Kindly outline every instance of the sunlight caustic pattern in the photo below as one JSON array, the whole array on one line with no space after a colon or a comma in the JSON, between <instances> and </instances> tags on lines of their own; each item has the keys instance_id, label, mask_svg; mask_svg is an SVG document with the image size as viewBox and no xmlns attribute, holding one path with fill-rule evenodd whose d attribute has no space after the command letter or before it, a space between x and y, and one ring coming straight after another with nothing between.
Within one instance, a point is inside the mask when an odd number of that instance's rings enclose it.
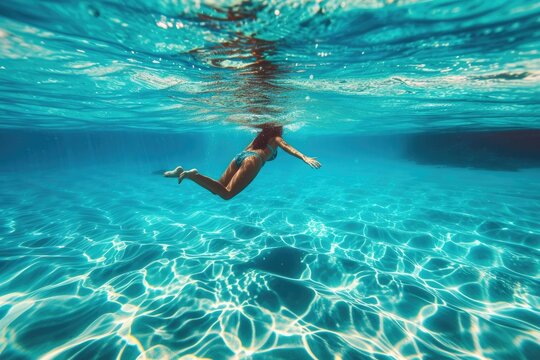
<instances>
[{"instance_id":1,"label":"sunlight caustic pattern","mask_svg":"<svg viewBox=\"0 0 540 360\"><path fill-rule=\"evenodd\" d=\"M357 169L363 174L362 186L347 187L323 177L310 189L297 192L291 205L287 193L304 180L296 175L272 196L262 190L264 183L248 192L253 201L267 201L270 211L258 210L246 203L227 203L226 211L208 208L215 201L186 188L177 199L167 196L173 183L156 188L155 177L137 173L122 176L103 170L79 180L76 172L39 176L39 181L6 174L1 180L17 191L2 194L1 233L2 274L0 286L2 355L25 358L84 358L90 356L105 358L251 358L348 359L380 357L415 359L423 356L452 359L531 358L538 353L538 249L540 234L538 189L528 184L527 175L513 176L512 187L502 193L489 172L477 171L476 185L464 188L448 184L472 170L445 169L448 185L408 176L410 168L389 170ZM320 192L329 187L335 198L322 200ZM381 186L380 177L395 179ZM150 191L136 193L140 186Z\"/></svg>"}]
</instances>

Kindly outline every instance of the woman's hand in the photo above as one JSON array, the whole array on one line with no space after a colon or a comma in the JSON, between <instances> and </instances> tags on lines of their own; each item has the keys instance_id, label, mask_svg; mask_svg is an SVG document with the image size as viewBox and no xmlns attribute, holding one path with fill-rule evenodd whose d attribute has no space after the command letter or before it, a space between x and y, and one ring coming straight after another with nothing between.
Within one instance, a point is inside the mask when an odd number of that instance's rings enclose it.
<instances>
[{"instance_id":1,"label":"woman's hand","mask_svg":"<svg viewBox=\"0 0 540 360\"><path fill-rule=\"evenodd\" d=\"M315 169L319 169L321 166L321 165L316 159L316 158L309 157L305 157L304 161L310 166Z\"/></svg>"}]
</instances>

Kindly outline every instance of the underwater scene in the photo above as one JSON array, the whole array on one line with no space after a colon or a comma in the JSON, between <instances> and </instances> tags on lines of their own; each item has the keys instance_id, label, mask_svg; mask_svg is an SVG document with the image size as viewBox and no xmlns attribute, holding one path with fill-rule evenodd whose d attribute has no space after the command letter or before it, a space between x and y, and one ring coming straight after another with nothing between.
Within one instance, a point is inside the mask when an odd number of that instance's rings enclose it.
<instances>
[{"instance_id":1,"label":"underwater scene","mask_svg":"<svg viewBox=\"0 0 540 360\"><path fill-rule=\"evenodd\" d=\"M0 359L348 359L540 359L540 2L533 0L141 0L137 1L9 0L0 2Z\"/></svg>"}]
</instances>

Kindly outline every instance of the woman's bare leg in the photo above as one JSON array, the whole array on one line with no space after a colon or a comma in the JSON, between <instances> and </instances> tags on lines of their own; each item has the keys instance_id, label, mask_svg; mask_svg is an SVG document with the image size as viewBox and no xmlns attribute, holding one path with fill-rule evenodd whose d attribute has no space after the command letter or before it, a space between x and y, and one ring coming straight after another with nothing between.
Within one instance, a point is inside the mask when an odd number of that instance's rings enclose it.
<instances>
[{"instance_id":1,"label":"woman's bare leg","mask_svg":"<svg viewBox=\"0 0 540 360\"><path fill-rule=\"evenodd\" d=\"M227 186L225 186L221 183L201 174L195 169L182 172L178 178L179 184L185 177L193 181L202 187L226 200L228 200L240 193L257 175L262 165L259 158L251 158L245 159L240 168L236 172Z\"/></svg>"},{"instance_id":2,"label":"woman's bare leg","mask_svg":"<svg viewBox=\"0 0 540 360\"><path fill-rule=\"evenodd\" d=\"M250 184L255 178L262 167L263 163L261 159L254 157L250 157L252 158L245 159L240 169L236 172L227 186L229 193L230 199L238 194Z\"/></svg>"},{"instance_id":3,"label":"woman's bare leg","mask_svg":"<svg viewBox=\"0 0 540 360\"><path fill-rule=\"evenodd\" d=\"M220 195L222 198L227 192L226 187L219 182L211 178L201 174L195 169L185 171L180 174L178 178L178 183L180 184L184 178L190 179L202 187L203 187L214 194Z\"/></svg>"},{"instance_id":4,"label":"woman's bare leg","mask_svg":"<svg viewBox=\"0 0 540 360\"><path fill-rule=\"evenodd\" d=\"M236 164L235 160L232 160L227 168L224 172L219 180L219 181L222 185L227 186L230 181L239 168Z\"/></svg>"},{"instance_id":5,"label":"woman's bare leg","mask_svg":"<svg viewBox=\"0 0 540 360\"><path fill-rule=\"evenodd\" d=\"M235 160L232 160L225 171L224 172L218 182L225 186L229 183L233 176L236 172L238 170L238 166L236 164ZM180 166L179 166L174 169L169 171L166 171L162 174L166 177L171 177L178 178L178 176L185 170Z\"/></svg>"}]
</instances>

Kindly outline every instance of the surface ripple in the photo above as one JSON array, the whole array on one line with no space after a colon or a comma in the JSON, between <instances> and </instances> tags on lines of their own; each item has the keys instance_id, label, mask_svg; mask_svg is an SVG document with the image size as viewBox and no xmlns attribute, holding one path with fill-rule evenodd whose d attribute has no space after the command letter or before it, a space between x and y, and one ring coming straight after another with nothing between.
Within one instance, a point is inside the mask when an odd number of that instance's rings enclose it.
<instances>
[{"instance_id":1,"label":"surface ripple","mask_svg":"<svg viewBox=\"0 0 540 360\"><path fill-rule=\"evenodd\" d=\"M174 132L212 130L225 124L240 125L277 121L317 133L361 132L375 134L446 130L538 128L540 69L539 53L540 43L539 7L535 0L446 0L428 1L406 0L322 1L266 0L241 1L233 0L147 0L130 3L123 1L41 1L11 0L0 2L0 128L47 129L156 129Z\"/></svg>"}]
</instances>

